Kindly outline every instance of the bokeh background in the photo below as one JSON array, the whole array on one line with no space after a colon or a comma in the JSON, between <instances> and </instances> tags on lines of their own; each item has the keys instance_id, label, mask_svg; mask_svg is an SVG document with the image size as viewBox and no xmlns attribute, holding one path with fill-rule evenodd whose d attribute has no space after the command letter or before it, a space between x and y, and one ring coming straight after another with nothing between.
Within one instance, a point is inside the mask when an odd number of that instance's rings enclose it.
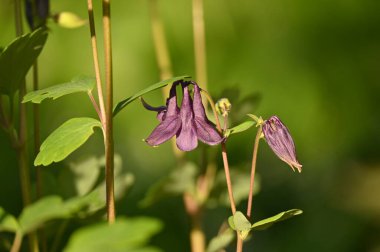
<instances>
[{"instance_id":1,"label":"bokeh background","mask_svg":"<svg viewBox=\"0 0 380 252\"><path fill-rule=\"evenodd\" d=\"M291 0L253 1L204 0L205 14L208 80L208 90L217 99L226 88L238 90L241 98L252 95L261 98L250 111L265 118L277 114L289 128L295 141L299 160L303 165L303 173L293 173L288 166L276 158L265 144L261 143L257 171L261 179L261 189L254 199L254 217L262 218L287 209L299 208L305 211L303 215L277 225L266 231L256 233L246 247L247 251L327 251L339 252L364 251L380 252L380 118L379 114L380 74L380 2L375 0L329 0L313 1ZM141 141L158 124L153 113L144 110L138 102L132 104L115 118L115 150L122 158L123 168L135 174L135 183L127 195L117 202L119 215L147 215L159 217L164 221L165 229L151 241L165 251L190 251L188 238L189 222L180 197L164 199L151 207L143 209L138 206L151 184L168 174L176 164L169 143L153 149ZM138 1L112 1L115 101L121 100L143 88L159 81L159 73L156 61L151 31L148 0ZM65 82L80 74L94 75L92 61L88 25L71 31L50 22L51 33L40 59L40 78L42 87ZM164 23L175 76L187 74L195 77L191 1L159 0L158 5ZM0 132L0 205L17 216L21 210L21 200L16 156L4 132ZM77 116L96 116L86 95L76 94L53 101L47 101L41 104L42 138L69 118ZM252 129L230 139L228 143L231 166L244 166L248 169L256 130ZM71 162L77 162L92 155L102 156L103 150L101 133L96 131L95 137L61 163L45 169L55 172ZM0 45L7 45L15 37L12 0L0 0ZM231 212L228 208L220 207L206 211L203 224L208 239L215 235L220 224ZM87 19L86 1L51 0L51 12L71 11ZM148 100L156 105L162 102L161 91L147 95ZM95 15L100 19L101 9L99 3L95 5ZM199 155L196 151L191 157L196 160ZM237 120L242 121L246 119L242 114ZM217 169L223 169L219 159ZM238 208L245 209L245 203Z\"/></svg>"}]
</instances>

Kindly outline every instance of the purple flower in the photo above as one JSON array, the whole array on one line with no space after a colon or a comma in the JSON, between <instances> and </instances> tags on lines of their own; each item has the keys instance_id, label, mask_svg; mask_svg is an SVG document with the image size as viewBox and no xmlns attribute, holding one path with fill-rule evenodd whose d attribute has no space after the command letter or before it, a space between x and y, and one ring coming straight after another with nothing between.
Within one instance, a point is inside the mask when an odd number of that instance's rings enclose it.
<instances>
[{"instance_id":1,"label":"purple flower","mask_svg":"<svg viewBox=\"0 0 380 252\"><path fill-rule=\"evenodd\" d=\"M192 82L194 86L194 94L193 99L190 95L189 90L189 82L175 82L170 89L170 94L165 107L160 107L156 108L149 106L146 102L142 100L145 108L158 112L157 117L160 123L145 141L152 146L157 146L167 141L175 135L178 148L183 151L190 151L196 148L199 140L209 145L215 145L220 143L223 139L217 131L212 123L208 120L201 100L200 89L198 85ZM176 86L181 83L183 94L181 108L178 108L177 101Z\"/></svg>"},{"instance_id":2,"label":"purple flower","mask_svg":"<svg viewBox=\"0 0 380 252\"><path fill-rule=\"evenodd\" d=\"M266 120L263 125L262 128L265 138L267 142L270 147L278 157L289 165L295 172L295 167L300 173L302 169L302 165L297 161L295 147L293 140L287 128L281 121L277 116L273 116Z\"/></svg>"},{"instance_id":3,"label":"purple flower","mask_svg":"<svg viewBox=\"0 0 380 252\"><path fill-rule=\"evenodd\" d=\"M50 0L25 0L25 10L28 23L31 29L32 30L33 30L46 25L46 21L49 16L50 8Z\"/></svg>"}]
</instances>

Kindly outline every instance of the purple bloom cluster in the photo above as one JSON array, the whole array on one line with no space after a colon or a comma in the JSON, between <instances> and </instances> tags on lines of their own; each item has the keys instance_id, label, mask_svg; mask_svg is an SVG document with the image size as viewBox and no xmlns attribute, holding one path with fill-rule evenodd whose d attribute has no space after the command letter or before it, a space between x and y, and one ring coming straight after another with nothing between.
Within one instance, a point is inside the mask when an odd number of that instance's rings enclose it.
<instances>
[{"instance_id":1,"label":"purple bloom cluster","mask_svg":"<svg viewBox=\"0 0 380 252\"><path fill-rule=\"evenodd\" d=\"M188 82L181 81L173 83L171 88L169 98L167 99L166 106L156 108L152 107L142 100L145 108L158 112L157 118L161 123L156 127L145 141L152 146L157 146L167 141L175 135L176 135L176 143L178 148L183 151L190 151L196 148L199 140L209 145L215 145L221 143L223 139L214 126L208 119L201 99L200 88L195 82ZM180 109L177 105L177 97L176 88L179 84L182 86L183 97ZM194 89L194 94L192 98L189 91L189 85L193 85Z\"/></svg>"},{"instance_id":2,"label":"purple bloom cluster","mask_svg":"<svg viewBox=\"0 0 380 252\"><path fill-rule=\"evenodd\" d=\"M302 169L302 165L297 161L296 154L295 146L292 138L287 128L281 121L277 116L273 116L264 122L262 129L264 134L265 139L270 147L278 157L289 165L295 172L295 167L300 173Z\"/></svg>"},{"instance_id":3,"label":"purple bloom cluster","mask_svg":"<svg viewBox=\"0 0 380 252\"><path fill-rule=\"evenodd\" d=\"M47 18L49 17L50 7L50 0L25 0L25 9L27 20L31 30L33 30L42 26L45 26Z\"/></svg>"}]
</instances>

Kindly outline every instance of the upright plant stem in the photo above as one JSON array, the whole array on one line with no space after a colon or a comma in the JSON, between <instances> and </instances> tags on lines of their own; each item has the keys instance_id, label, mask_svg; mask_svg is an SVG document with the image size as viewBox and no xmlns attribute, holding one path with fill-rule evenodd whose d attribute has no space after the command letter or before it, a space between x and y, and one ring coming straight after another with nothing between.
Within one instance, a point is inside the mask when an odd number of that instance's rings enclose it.
<instances>
[{"instance_id":1,"label":"upright plant stem","mask_svg":"<svg viewBox=\"0 0 380 252\"><path fill-rule=\"evenodd\" d=\"M207 90L207 73L206 54L205 31L204 19L203 0L193 0L192 3L193 25L194 46L195 54L196 79L197 82L202 88Z\"/></svg>"},{"instance_id":2,"label":"upright plant stem","mask_svg":"<svg viewBox=\"0 0 380 252\"><path fill-rule=\"evenodd\" d=\"M247 210L247 217L249 218L251 217L252 209L253 192L254 188L254 182L257 159L257 156L260 138L262 131L262 126L259 126L256 136L254 146L252 160L251 170L250 187L249 195L248 199Z\"/></svg>"},{"instance_id":3,"label":"upright plant stem","mask_svg":"<svg viewBox=\"0 0 380 252\"><path fill-rule=\"evenodd\" d=\"M99 61L97 43L95 25L93 9L93 1L91 0L87 0L88 8L89 21L91 40L92 50L94 69L96 80L96 88L98 95L99 104L100 110L100 119L102 123L103 127L103 131L105 127L104 125L105 123L105 108L103 94L102 83L101 79Z\"/></svg>"},{"instance_id":4,"label":"upright plant stem","mask_svg":"<svg viewBox=\"0 0 380 252\"><path fill-rule=\"evenodd\" d=\"M22 234L20 232L16 232L15 236L10 252L19 252L21 247L22 241Z\"/></svg>"},{"instance_id":5,"label":"upright plant stem","mask_svg":"<svg viewBox=\"0 0 380 252\"><path fill-rule=\"evenodd\" d=\"M31 189L30 180L28 155L26 143L27 135L27 127L26 104L22 103L22 99L26 92L26 85L25 80L21 86L19 92L19 128L17 150L18 154L20 175L20 180L22 192L23 203L24 207L32 203L32 201L30 193ZM15 0L14 3L16 31L16 36L21 36L23 33L22 19L21 0ZM39 251L38 245L38 241L36 233L31 233L29 236L29 247L30 251L37 252ZM12 103L13 103L13 99L10 99Z\"/></svg>"},{"instance_id":6,"label":"upright plant stem","mask_svg":"<svg viewBox=\"0 0 380 252\"><path fill-rule=\"evenodd\" d=\"M103 0L103 27L104 41L106 77L106 100L105 127L105 145L106 167L106 192L107 214L107 218L109 223L113 223L115 219L114 186L114 156L113 133L113 87L112 64L112 57L111 34L110 5L111 0Z\"/></svg>"}]
</instances>

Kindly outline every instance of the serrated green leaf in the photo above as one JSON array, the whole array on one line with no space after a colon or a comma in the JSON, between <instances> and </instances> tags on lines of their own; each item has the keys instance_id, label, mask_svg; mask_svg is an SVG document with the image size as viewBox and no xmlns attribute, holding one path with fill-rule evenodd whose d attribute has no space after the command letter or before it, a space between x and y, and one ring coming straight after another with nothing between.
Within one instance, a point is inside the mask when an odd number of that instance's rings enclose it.
<instances>
[{"instance_id":1,"label":"serrated green leaf","mask_svg":"<svg viewBox=\"0 0 380 252\"><path fill-rule=\"evenodd\" d=\"M13 41L6 47L0 55L0 93L5 94L11 96L17 91L25 78L26 74L37 58L42 50L45 43L47 39L48 34L46 29L40 28L35 31L21 36L17 38Z\"/></svg>"},{"instance_id":2,"label":"serrated green leaf","mask_svg":"<svg viewBox=\"0 0 380 252\"><path fill-rule=\"evenodd\" d=\"M140 218L128 219L117 219L113 226L106 223L99 224L83 228L75 232L70 238L68 244L64 250L66 252L105 252L103 251L114 252L134 251L141 252L152 251L151 248L143 247L152 236L161 230L162 226L161 222L155 219L144 217L138 217Z\"/></svg>"},{"instance_id":3,"label":"serrated green leaf","mask_svg":"<svg viewBox=\"0 0 380 252\"><path fill-rule=\"evenodd\" d=\"M161 180L157 183L150 187L150 188L144 199L140 202L141 206L146 207L151 205L165 197L174 196L182 194L187 191L187 192L191 192L194 188L195 182L195 178L199 168L195 164L191 162L187 162L187 163L176 169L171 172L168 177Z\"/></svg>"},{"instance_id":4,"label":"serrated green leaf","mask_svg":"<svg viewBox=\"0 0 380 252\"><path fill-rule=\"evenodd\" d=\"M225 135L228 137L229 135L239 133L247 130L253 126L254 124L255 126L255 122L251 121L246 121L232 128L228 129Z\"/></svg>"},{"instance_id":5,"label":"serrated green leaf","mask_svg":"<svg viewBox=\"0 0 380 252\"><path fill-rule=\"evenodd\" d=\"M226 229L225 231L213 238L211 240L207 248L206 252L218 252L226 247L234 240L235 234L231 229Z\"/></svg>"},{"instance_id":6,"label":"serrated green leaf","mask_svg":"<svg viewBox=\"0 0 380 252\"><path fill-rule=\"evenodd\" d=\"M20 227L18 222L14 216L8 213L2 208L0 206L0 232L13 232L15 233L20 230Z\"/></svg>"},{"instance_id":7,"label":"serrated green leaf","mask_svg":"<svg viewBox=\"0 0 380 252\"><path fill-rule=\"evenodd\" d=\"M303 211L299 209L290 209L292 210L285 211L280 213L276 215L259 221L254 223L251 228L253 230L263 230L268 228L277 222L283 221L290 218L303 213Z\"/></svg>"},{"instance_id":8,"label":"serrated green leaf","mask_svg":"<svg viewBox=\"0 0 380 252\"><path fill-rule=\"evenodd\" d=\"M40 148L40 151L37 156L34 162L34 166L42 165L47 166L53 162L57 162L61 161L87 141L87 140L94 132L94 127L101 127L101 123L97 120L92 118L72 118L63 124L52 133L48 137L43 143Z\"/></svg>"},{"instance_id":9,"label":"serrated green leaf","mask_svg":"<svg viewBox=\"0 0 380 252\"><path fill-rule=\"evenodd\" d=\"M184 80L182 79L190 78L190 76L178 76L180 77L175 77L170 79L164 80L158 83L152 85L140 91L124 100L123 100L117 104L113 111L113 116L117 116L115 115L120 112L122 109L135 100L143 95L148 93L150 92L166 86L175 82L179 80Z\"/></svg>"},{"instance_id":10,"label":"serrated green leaf","mask_svg":"<svg viewBox=\"0 0 380 252\"><path fill-rule=\"evenodd\" d=\"M54 100L62 96L69 94L80 92L87 92L92 90L96 82L95 78L91 77L82 76L78 76L71 80L70 82L56 85L43 89L30 92L25 95L22 102L25 103L30 101L34 103L41 103L45 99L50 98Z\"/></svg>"},{"instance_id":11,"label":"serrated green leaf","mask_svg":"<svg viewBox=\"0 0 380 252\"><path fill-rule=\"evenodd\" d=\"M64 218L68 216L69 212L67 208L65 208L63 202L61 198L57 196L49 196L41 199L31 205L27 206L22 212L19 218L20 226L21 226L21 230L24 234L34 230L40 226L44 223L50 220L60 218Z\"/></svg>"}]
</instances>

